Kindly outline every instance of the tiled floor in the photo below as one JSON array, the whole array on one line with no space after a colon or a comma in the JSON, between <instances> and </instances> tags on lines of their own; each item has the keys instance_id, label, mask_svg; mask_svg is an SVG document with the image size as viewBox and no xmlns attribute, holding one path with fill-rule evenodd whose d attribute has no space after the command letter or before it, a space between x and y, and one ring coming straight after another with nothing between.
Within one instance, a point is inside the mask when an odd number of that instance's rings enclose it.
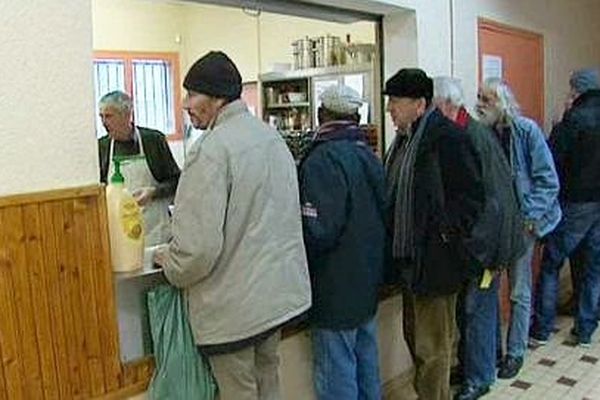
<instances>
[{"instance_id":1,"label":"tiled floor","mask_svg":"<svg viewBox=\"0 0 600 400\"><path fill-rule=\"evenodd\" d=\"M507 380L497 380L490 393L481 398L485 400L534 399L551 400L555 399L568 400L600 399L600 341L595 336L589 349L574 346L569 334L572 324L572 318L562 317L558 322L558 330L547 345L530 350L523 369L515 379Z\"/></svg>"}]
</instances>

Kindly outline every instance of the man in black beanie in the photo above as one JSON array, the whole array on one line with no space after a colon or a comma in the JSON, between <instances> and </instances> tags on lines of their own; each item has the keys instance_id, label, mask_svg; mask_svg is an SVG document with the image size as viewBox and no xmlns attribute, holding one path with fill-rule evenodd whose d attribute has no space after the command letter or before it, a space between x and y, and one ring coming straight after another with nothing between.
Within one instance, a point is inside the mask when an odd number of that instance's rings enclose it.
<instances>
[{"instance_id":1,"label":"man in black beanie","mask_svg":"<svg viewBox=\"0 0 600 400\"><path fill-rule=\"evenodd\" d=\"M415 366L414 386L419 398L430 400L448 400L450 396L449 379L455 327L455 311L456 297L464 278L470 258L462 244L462 238L468 236L484 205L484 192L481 177L481 163L474 147L466 135L431 104L433 93L433 82L421 69L402 69L386 82L384 93L389 96L387 109L399 133L385 158L387 186L391 260L398 270L403 287L403 323L404 335Z\"/></svg>"},{"instance_id":2,"label":"man in black beanie","mask_svg":"<svg viewBox=\"0 0 600 400\"><path fill-rule=\"evenodd\" d=\"M186 289L191 327L201 353L207 357L218 386L220 400L277 400L281 398L278 377L278 355L279 329L286 322L308 310L311 304L310 283L303 240L295 162L278 132L251 115L241 99L241 76L232 61L223 52L210 52L201 58L190 68L183 85L186 90L185 107L195 128L206 130L190 149L176 195L172 229L173 237L167 247L157 251L155 261L164 267L165 276L172 285Z\"/></svg>"}]
</instances>

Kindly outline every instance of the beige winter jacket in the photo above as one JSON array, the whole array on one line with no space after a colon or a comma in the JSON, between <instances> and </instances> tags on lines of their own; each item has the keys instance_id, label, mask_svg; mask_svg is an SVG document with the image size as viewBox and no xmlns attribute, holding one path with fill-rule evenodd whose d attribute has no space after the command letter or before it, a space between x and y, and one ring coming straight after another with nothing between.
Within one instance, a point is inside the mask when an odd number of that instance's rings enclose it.
<instances>
[{"instance_id":1,"label":"beige winter jacket","mask_svg":"<svg viewBox=\"0 0 600 400\"><path fill-rule=\"evenodd\" d=\"M301 314L311 306L310 283L303 241L295 163L284 142L278 133L250 114L244 103L238 100L222 109L212 129L207 130L191 148L182 173L176 195L173 225L173 238L169 245L168 257L164 270L167 279L174 285L186 289L191 323L198 345L220 344L246 339L275 327Z\"/></svg>"}]
</instances>

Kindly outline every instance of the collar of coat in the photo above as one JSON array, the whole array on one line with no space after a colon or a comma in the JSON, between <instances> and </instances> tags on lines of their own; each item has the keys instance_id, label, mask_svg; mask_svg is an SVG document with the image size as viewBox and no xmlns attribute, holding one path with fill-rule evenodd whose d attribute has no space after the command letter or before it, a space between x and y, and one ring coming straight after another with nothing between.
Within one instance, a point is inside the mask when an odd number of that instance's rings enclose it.
<instances>
[{"instance_id":1,"label":"collar of coat","mask_svg":"<svg viewBox=\"0 0 600 400\"><path fill-rule=\"evenodd\" d=\"M245 103L240 99L231 102L222 107L219 111L216 117L211 125L209 129L211 130L229 120L235 117L249 111Z\"/></svg>"},{"instance_id":2,"label":"collar of coat","mask_svg":"<svg viewBox=\"0 0 600 400\"><path fill-rule=\"evenodd\" d=\"M320 126L315 134L314 142L322 142L334 140L366 141L366 136L363 130L359 127L357 123L352 121L330 121Z\"/></svg>"},{"instance_id":3,"label":"collar of coat","mask_svg":"<svg viewBox=\"0 0 600 400\"><path fill-rule=\"evenodd\" d=\"M600 89L593 89L585 92L579 96L575 99L571 107L575 107L587 102L590 100L595 99L599 100L600 98Z\"/></svg>"}]
</instances>

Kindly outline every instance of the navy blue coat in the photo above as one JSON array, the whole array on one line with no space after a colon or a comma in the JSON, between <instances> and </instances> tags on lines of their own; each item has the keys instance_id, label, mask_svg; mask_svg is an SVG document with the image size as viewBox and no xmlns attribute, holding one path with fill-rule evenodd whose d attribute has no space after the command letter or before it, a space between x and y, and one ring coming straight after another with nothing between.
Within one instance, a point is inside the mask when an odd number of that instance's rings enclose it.
<instances>
[{"instance_id":1,"label":"navy blue coat","mask_svg":"<svg viewBox=\"0 0 600 400\"><path fill-rule=\"evenodd\" d=\"M384 214L385 190L384 170L381 162L364 142L362 132L355 126L334 133L316 141L301 166L299 174L305 245L307 252L312 285L313 305L309 315L313 326L325 329L353 329L372 318L376 312L378 300L378 290L383 277L385 234Z\"/></svg>"}]
</instances>

